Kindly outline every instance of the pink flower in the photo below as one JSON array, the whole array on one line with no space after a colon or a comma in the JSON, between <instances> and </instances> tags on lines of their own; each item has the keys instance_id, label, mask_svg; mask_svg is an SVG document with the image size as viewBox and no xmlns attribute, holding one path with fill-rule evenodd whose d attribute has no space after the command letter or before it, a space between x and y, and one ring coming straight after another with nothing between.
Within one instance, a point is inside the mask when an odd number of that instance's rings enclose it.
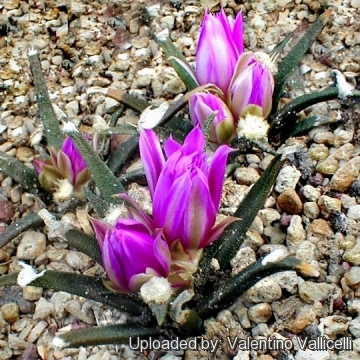
<instances>
[{"instance_id":1,"label":"pink flower","mask_svg":"<svg viewBox=\"0 0 360 360\"><path fill-rule=\"evenodd\" d=\"M235 130L236 128L233 116L225 103L218 97L210 93L196 93L191 98L189 103L191 119L194 125L199 124L204 132L204 126L207 119L215 112L217 112L210 126L209 139L210 142L217 145L224 144L229 144L235 135Z\"/></svg>"},{"instance_id":2,"label":"pink flower","mask_svg":"<svg viewBox=\"0 0 360 360\"><path fill-rule=\"evenodd\" d=\"M169 274L171 260L169 247L162 237L161 231L152 232L140 221L133 218L127 219L119 219L113 227L102 220L91 219L102 253L102 259L105 270L110 281L107 285L115 291L126 293L139 291L140 287L153 276L166 278Z\"/></svg>"},{"instance_id":3,"label":"pink flower","mask_svg":"<svg viewBox=\"0 0 360 360\"><path fill-rule=\"evenodd\" d=\"M274 79L272 73L266 66L259 62L253 53L249 52L241 55L236 66L235 71L230 84L227 101L232 113L237 121L248 113L265 118L270 114L272 105L272 97L274 89Z\"/></svg>"},{"instance_id":4,"label":"pink flower","mask_svg":"<svg viewBox=\"0 0 360 360\"><path fill-rule=\"evenodd\" d=\"M49 148L51 159L34 158L34 164L35 170L38 174L39 180L44 189L49 191L55 187L57 181L64 179L67 179L73 187L74 192L80 192L83 185L90 180L91 176L86 164L80 153L75 146L71 138L67 137L64 142L61 150L57 151L53 148Z\"/></svg>"},{"instance_id":5,"label":"pink flower","mask_svg":"<svg viewBox=\"0 0 360 360\"><path fill-rule=\"evenodd\" d=\"M239 56L243 51L243 27L242 12L238 13L235 20L230 17L226 17L223 7L218 14L213 15L206 9L202 25L200 31L200 35L196 55L196 74L200 85L211 83L217 85L223 92L225 97Z\"/></svg>"},{"instance_id":6,"label":"pink flower","mask_svg":"<svg viewBox=\"0 0 360 360\"><path fill-rule=\"evenodd\" d=\"M217 149L211 162L209 163L207 154L204 153L205 139L201 129L197 125L186 138L182 146L170 137L165 143L165 157L161 149L159 140L153 130L143 130L140 134L140 154L143 162L148 183L153 202L153 219L154 227L162 229L165 238L171 249L180 243L185 252L201 249L209 245L219 237L226 226L233 222L235 218L227 218L215 226L216 215L219 208L222 188L225 172L227 155L233 150L224 144Z\"/></svg>"}]
</instances>

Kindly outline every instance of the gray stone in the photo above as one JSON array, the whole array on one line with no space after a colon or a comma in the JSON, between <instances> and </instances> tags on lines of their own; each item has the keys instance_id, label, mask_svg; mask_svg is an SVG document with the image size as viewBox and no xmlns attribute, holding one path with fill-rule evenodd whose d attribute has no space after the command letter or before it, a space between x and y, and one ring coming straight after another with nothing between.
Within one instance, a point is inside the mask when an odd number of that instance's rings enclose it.
<instances>
[{"instance_id":1,"label":"gray stone","mask_svg":"<svg viewBox=\"0 0 360 360\"><path fill-rule=\"evenodd\" d=\"M357 338L360 338L360 317L357 317L351 321L349 326L349 330L352 335Z\"/></svg>"},{"instance_id":2,"label":"gray stone","mask_svg":"<svg viewBox=\"0 0 360 360\"><path fill-rule=\"evenodd\" d=\"M360 218L360 205L353 205L348 208L347 215L350 219L359 220Z\"/></svg>"}]
</instances>

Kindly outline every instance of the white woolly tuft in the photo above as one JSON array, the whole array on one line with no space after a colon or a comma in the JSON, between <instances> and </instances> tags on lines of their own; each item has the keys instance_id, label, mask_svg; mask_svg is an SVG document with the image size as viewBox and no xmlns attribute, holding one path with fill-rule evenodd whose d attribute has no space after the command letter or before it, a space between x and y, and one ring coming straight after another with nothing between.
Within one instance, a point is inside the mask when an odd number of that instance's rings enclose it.
<instances>
[{"instance_id":1,"label":"white woolly tuft","mask_svg":"<svg viewBox=\"0 0 360 360\"><path fill-rule=\"evenodd\" d=\"M64 202L62 201L70 200L73 194L73 186L71 183L68 179L61 179L63 180L58 180L56 184L57 185L57 189L53 196L55 201Z\"/></svg>"},{"instance_id":2,"label":"white woolly tuft","mask_svg":"<svg viewBox=\"0 0 360 360\"><path fill-rule=\"evenodd\" d=\"M153 302L159 305L166 303L172 295L172 290L171 285L166 278L157 277L153 277L140 287L140 293L144 301L147 303Z\"/></svg>"},{"instance_id":3,"label":"white woolly tuft","mask_svg":"<svg viewBox=\"0 0 360 360\"><path fill-rule=\"evenodd\" d=\"M243 136L251 140L261 140L267 138L267 134L269 127L269 125L265 119L261 117L249 114L247 114L244 118L240 118L237 129L237 133L239 137Z\"/></svg>"},{"instance_id":4,"label":"white woolly tuft","mask_svg":"<svg viewBox=\"0 0 360 360\"><path fill-rule=\"evenodd\" d=\"M265 257L262 261L262 265L267 265L265 264L269 263L277 262L283 259L287 256L287 252L283 249L277 249L275 250L266 256Z\"/></svg>"},{"instance_id":5,"label":"white woolly tuft","mask_svg":"<svg viewBox=\"0 0 360 360\"><path fill-rule=\"evenodd\" d=\"M106 222L112 224L110 225L114 225L119 218L122 218L127 217L128 211L125 205L121 204L122 205L111 206L108 212L103 220Z\"/></svg>"},{"instance_id":6,"label":"white woolly tuft","mask_svg":"<svg viewBox=\"0 0 360 360\"><path fill-rule=\"evenodd\" d=\"M336 87L338 88L339 92L339 93L338 97L341 99L345 99L349 96L352 95L353 89L354 91L354 86L347 82L345 76L338 70L333 70L336 80Z\"/></svg>"},{"instance_id":7,"label":"white woolly tuft","mask_svg":"<svg viewBox=\"0 0 360 360\"><path fill-rule=\"evenodd\" d=\"M52 341L52 344L55 348L60 349L65 347L71 344L68 342L66 342L61 338L57 336L55 336Z\"/></svg>"},{"instance_id":8,"label":"white woolly tuft","mask_svg":"<svg viewBox=\"0 0 360 360\"><path fill-rule=\"evenodd\" d=\"M31 282L38 278L43 276L46 270L44 270L40 273L36 273L36 272L32 266L27 264L23 262L19 262L19 265L23 267L23 268L20 272L17 278L17 282L19 286L24 287L28 286Z\"/></svg>"},{"instance_id":9,"label":"white woolly tuft","mask_svg":"<svg viewBox=\"0 0 360 360\"><path fill-rule=\"evenodd\" d=\"M77 133L79 132L76 126L73 122L69 121L65 122L64 121L63 127L62 129L63 133Z\"/></svg>"}]
</instances>

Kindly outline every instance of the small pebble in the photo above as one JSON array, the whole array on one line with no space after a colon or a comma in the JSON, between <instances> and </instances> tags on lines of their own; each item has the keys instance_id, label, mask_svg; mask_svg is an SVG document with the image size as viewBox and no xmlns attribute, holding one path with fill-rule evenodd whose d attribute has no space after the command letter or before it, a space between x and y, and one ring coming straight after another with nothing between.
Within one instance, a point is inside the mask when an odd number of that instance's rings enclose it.
<instances>
[{"instance_id":1,"label":"small pebble","mask_svg":"<svg viewBox=\"0 0 360 360\"><path fill-rule=\"evenodd\" d=\"M343 213L339 211L335 211L330 214L329 219L328 219L331 225L334 230L343 233L345 233L346 230L348 225L347 224L347 219L344 213Z\"/></svg>"},{"instance_id":2,"label":"small pebble","mask_svg":"<svg viewBox=\"0 0 360 360\"><path fill-rule=\"evenodd\" d=\"M332 145L334 142L335 136L332 132L328 131L324 131L326 132L319 132L315 133L314 140L316 143L321 144L325 144Z\"/></svg>"},{"instance_id":3,"label":"small pebble","mask_svg":"<svg viewBox=\"0 0 360 360\"><path fill-rule=\"evenodd\" d=\"M48 326L48 323L45 321L39 321L31 331L28 336L26 340L28 341L26 342L32 343L36 341L42 334Z\"/></svg>"},{"instance_id":4,"label":"small pebble","mask_svg":"<svg viewBox=\"0 0 360 360\"><path fill-rule=\"evenodd\" d=\"M245 168L241 167L236 169L234 175L237 182L241 185L251 185L255 183L260 177L260 175L258 171L254 168Z\"/></svg>"},{"instance_id":5,"label":"small pebble","mask_svg":"<svg viewBox=\"0 0 360 360\"><path fill-rule=\"evenodd\" d=\"M302 211L303 206L301 201L295 190L291 189L290 189L283 191L279 196L277 200L278 205L280 206L282 210L288 213L293 214L300 214Z\"/></svg>"},{"instance_id":6,"label":"small pebble","mask_svg":"<svg viewBox=\"0 0 360 360\"><path fill-rule=\"evenodd\" d=\"M334 234L334 233L327 221L323 219L316 219L311 222L310 229L311 233L319 239L330 239Z\"/></svg>"},{"instance_id":7,"label":"small pebble","mask_svg":"<svg viewBox=\"0 0 360 360\"><path fill-rule=\"evenodd\" d=\"M335 172L331 179L330 184L331 189L337 191L342 192L346 192L350 188L352 184L356 179L359 173L360 169L360 156L356 156L350 160L342 167Z\"/></svg>"},{"instance_id":8,"label":"small pebble","mask_svg":"<svg viewBox=\"0 0 360 360\"><path fill-rule=\"evenodd\" d=\"M6 321L9 323L13 323L18 320L19 316L19 308L18 304L14 303L6 303L8 304L4 304L1 308L1 312L4 319Z\"/></svg>"},{"instance_id":9,"label":"small pebble","mask_svg":"<svg viewBox=\"0 0 360 360\"><path fill-rule=\"evenodd\" d=\"M260 210L258 215L259 217L262 221L264 226L269 226L273 224L274 222L279 220L281 216L279 212L277 210L270 208L265 208L267 209Z\"/></svg>"},{"instance_id":10,"label":"small pebble","mask_svg":"<svg viewBox=\"0 0 360 360\"><path fill-rule=\"evenodd\" d=\"M287 229L287 234L286 243L290 248L291 249L296 249L306 238L306 232L304 228L303 227L301 217L298 215L294 215L291 220L289 227Z\"/></svg>"},{"instance_id":11,"label":"small pebble","mask_svg":"<svg viewBox=\"0 0 360 360\"><path fill-rule=\"evenodd\" d=\"M357 180L353 182L350 188L350 194L353 196L360 196L360 180Z\"/></svg>"},{"instance_id":12,"label":"small pebble","mask_svg":"<svg viewBox=\"0 0 360 360\"><path fill-rule=\"evenodd\" d=\"M310 281L304 281L299 287L299 295L302 300L307 303L312 304L313 304L319 301L324 301L334 292L334 288L332 284L322 283L317 283Z\"/></svg>"},{"instance_id":13,"label":"small pebble","mask_svg":"<svg viewBox=\"0 0 360 360\"><path fill-rule=\"evenodd\" d=\"M11 222L11 220L15 213L15 209L13 204L9 201L4 199L0 199L0 222L9 223Z\"/></svg>"},{"instance_id":14,"label":"small pebble","mask_svg":"<svg viewBox=\"0 0 360 360\"><path fill-rule=\"evenodd\" d=\"M88 256L80 252L72 251L71 251L65 256L66 263L74 269L83 271L90 267L92 263L92 259Z\"/></svg>"},{"instance_id":15,"label":"small pebble","mask_svg":"<svg viewBox=\"0 0 360 360\"><path fill-rule=\"evenodd\" d=\"M27 286L23 288L23 296L26 300L30 301L34 301L39 300L42 295L43 291L43 289L39 287L31 286Z\"/></svg>"},{"instance_id":16,"label":"small pebble","mask_svg":"<svg viewBox=\"0 0 360 360\"><path fill-rule=\"evenodd\" d=\"M320 214L320 210L316 202L305 202L303 206L303 211L304 215L311 219L316 219L319 215Z\"/></svg>"},{"instance_id":17,"label":"small pebble","mask_svg":"<svg viewBox=\"0 0 360 360\"><path fill-rule=\"evenodd\" d=\"M251 331L253 337L268 337L271 333L269 328L267 324L265 323L260 323L254 327Z\"/></svg>"},{"instance_id":18,"label":"small pebble","mask_svg":"<svg viewBox=\"0 0 360 360\"><path fill-rule=\"evenodd\" d=\"M262 303L252 306L248 311L248 315L250 320L257 324L261 323L265 323L269 320L272 315L272 313L271 306L267 303Z\"/></svg>"},{"instance_id":19,"label":"small pebble","mask_svg":"<svg viewBox=\"0 0 360 360\"><path fill-rule=\"evenodd\" d=\"M350 206L347 212L347 217L351 219L358 220L360 219L360 205L352 205L354 206Z\"/></svg>"},{"instance_id":20,"label":"small pebble","mask_svg":"<svg viewBox=\"0 0 360 360\"><path fill-rule=\"evenodd\" d=\"M34 314L33 319L36 320L44 320L50 316L53 316L55 313L55 307L52 303L41 297L38 301L36 305Z\"/></svg>"},{"instance_id":21,"label":"small pebble","mask_svg":"<svg viewBox=\"0 0 360 360\"><path fill-rule=\"evenodd\" d=\"M329 149L323 144L312 144L309 149L308 152L309 156L313 159L317 161L321 160L325 160L329 155Z\"/></svg>"},{"instance_id":22,"label":"small pebble","mask_svg":"<svg viewBox=\"0 0 360 360\"><path fill-rule=\"evenodd\" d=\"M326 195L321 195L318 201L318 203L319 207L324 218L327 219L330 215L332 212L336 211L340 212L341 210L341 200L337 198L330 197Z\"/></svg>"},{"instance_id":23,"label":"small pebble","mask_svg":"<svg viewBox=\"0 0 360 360\"><path fill-rule=\"evenodd\" d=\"M308 261L315 260L316 258L317 248L316 250L316 245L311 242L307 240L305 240L300 244L296 250L296 257L300 260Z\"/></svg>"},{"instance_id":24,"label":"small pebble","mask_svg":"<svg viewBox=\"0 0 360 360\"><path fill-rule=\"evenodd\" d=\"M346 261L352 264L352 265L356 265L359 266L360 264L360 242L353 247L354 248L348 249L344 252L343 257L344 261Z\"/></svg>"},{"instance_id":25,"label":"small pebble","mask_svg":"<svg viewBox=\"0 0 360 360\"><path fill-rule=\"evenodd\" d=\"M348 144L345 144L339 148L334 152L332 154L336 160L342 160L349 161L355 148L351 143L346 143Z\"/></svg>"},{"instance_id":26,"label":"small pebble","mask_svg":"<svg viewBox=\"0 0 360 360\"><path fill-rule=\"evenodd\" d=\"M46 239L45 235L39 232L35 231L26 231L23 235L19 245L17 249L17 255L18 259L25 260L34 260L43 253L44 253L46 245Z\"/></svg>"},{"instance_id":27,"label":"small pebble","mask_svg":"<svg viewBox=\"0 0 360 360\"><path fill-rule=\"evenodd\" d=\"M303 196L309 201L317 201L318 199L321 195L321 190L311 185L305 185L302 189Z\"/></svg>"},{"instance_id":28,"label":"small pebble","mask_svg":"<svg viewBox=\"0 0 360 360\"><path fill-rule=\"evenodd\" d=\"M295 187L300 178L301 174L298 170L291 166L285 166L285 167L281 169L277 178L276 182L275 189L278 193L282 193L283 191L291 189L295 189Z\"/></svg>"},{"instance_id":29,"label":"small pebble","mask_svg":"<svg viewBox=\"0 0 360 360\"><path fill-rule=\"evenodd\" d=\"M358 266L354 266L350 269L351 270L344 275L344 276L347 282L348 286L353 287L351 286L355 286L360 283L360 267ZM359 309L360 311L360 308Z\"/></svg>"},{"instance_id":30,"label":"small pebble","mask_svg":"<svg viewBox=\"0 0 360 360\"><path fill-rule=\"evenodd\" d=\"M257 283L244 294L244 299L251 302L256 303L260 303L265 302L270 303L277 300L281 298L282 292L280 286L271 278L265 278Z\"/></svg>"},{"instance_id":31,"label":"small pebble","mask_svg":"<svg viewBox=\"0 0 360 360\"><path fill-rule=\"evenodd\" d=\"M323 174L317 173L314 175L310 176L308 180L310 185L314 186L318 186L322 185L324 178Z\"/></svg>"},{"instance_id":32,"label":"small pebble","mask_svg":"<svg viewBox=\"0 0 360 360\"><path fill-rule=\"evenodd\" d=\"M358 317L354 319L350 322L349 329L350 333L356 338L360 338L360 317Z\"/></svg>"},{"instance_id":33,"label":"small pebble","mask_svg":"<svg viewBox=\"0 0 360 360\"><path fill-rule=\"evenodd\" d=\"M316 168L317 171L325 175L333 175L337 171L339 167L339 163L338 162L333 156L329 156L324 160L320 160L317 165Z\"/></svg>"}]
</instances>

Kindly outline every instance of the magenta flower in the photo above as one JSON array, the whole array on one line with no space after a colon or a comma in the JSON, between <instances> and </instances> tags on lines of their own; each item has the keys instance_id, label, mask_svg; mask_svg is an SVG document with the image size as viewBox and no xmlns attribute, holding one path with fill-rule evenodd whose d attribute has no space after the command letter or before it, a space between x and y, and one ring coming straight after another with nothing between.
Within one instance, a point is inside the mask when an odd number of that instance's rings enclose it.
<instances>
[{"instance_id":1,"label":"magenta flower","mask_svg":"<svg viewBox=\"0 0 360 360\"><path fill-rule=\"evenodd\" d=\"M91 219L102 254L103 265L110 282L106 284L112 289L116 291L126 293L139 291L140 287L153 276L166 278L169 274L171 260L169 247L162 237L162 233L158 230L153 233L141 222L133 218L127 219L119 219L113 227L102 220Z\"/></svg>"},{"instance_id":2,"label":"magenta flower","mask_svg":"<svg viewBox=\"0 0 360 360\"><path fill-rule=\"evenodd\" d=\"M215 112L217 112L210 126L209 141L212 143L217 145L230 143L235 134L235 130L236 128L233 116L225 103L218 97L210 93L196 93L191 97L189 102L191 119L194 125L199 124L203 130L206 120Z\"/></svg>"},{"instance_id":3,"label":"magenta flower","mask_svg":"<svg viewBox=\"0 0 360 360\"><path fill-rule=\"evenodd\" d=\"M211 83L217 85L223 92L226 96L231 79L239 56L243 51L243 27L242 12L238 13L235 20L230 17L227 17L223 8L218 14L213 15L206 9L202 25L200 31L199 41L196 53L196 74L200 85Z\"/></svg>"},{"instance_id":4,"label":"magenta flower","mask_svg":"<svg viewBox=\"0 0 360 360\"><path fill-rule=\"evenodd\" d=\"M272 105L272 97L274 89L274 79L270 70L264 65L258 61L253 53L250 52L244 53L240 56L232 79L230 85L227 102L234 116L236 121L248 114L250 114L265 118L270 114Z\"/></svg>"},{"instance_id":5,"label":"magenta flower","mask_svg":"<svg viewBox=\"0 0 360 360\"><path fill-rule=\"evenodd\" d=\"M186 138L182 146L170 137L165 143L164 147L166 159L161 149L159 140L153 130L143 130L140 134L140 154L143 162L148 183L153 202L153 219L154 227L162 230L171 250L180 245L186 253L203 248L209 245L219 237L226 226L237 219L229 217L215 226L216 216L220 203L221 194L224 178L227 155L233 150L224 144L217 149L210 163L207 154L204 153L205 143L204 135L197 125Z\"/></svg>"},{"instance_id":6,"label":"magenta flower","mask_svg":"<svg viewBox=\"0 0 360 360\"><path fill-rule=\"evenodd\" d=\"M48 148L51 158L46 160L39 158L34 158L34 166L39 178L41 185L48 191L55 188L57 181L67 179L72 186L74 192L80 192L83 185L89 180L91 176L86 164L80 153L75 146L71 138L67 137L64 142L62 148L58 151L53 148Z\"/></svg>"}]
</instances>

